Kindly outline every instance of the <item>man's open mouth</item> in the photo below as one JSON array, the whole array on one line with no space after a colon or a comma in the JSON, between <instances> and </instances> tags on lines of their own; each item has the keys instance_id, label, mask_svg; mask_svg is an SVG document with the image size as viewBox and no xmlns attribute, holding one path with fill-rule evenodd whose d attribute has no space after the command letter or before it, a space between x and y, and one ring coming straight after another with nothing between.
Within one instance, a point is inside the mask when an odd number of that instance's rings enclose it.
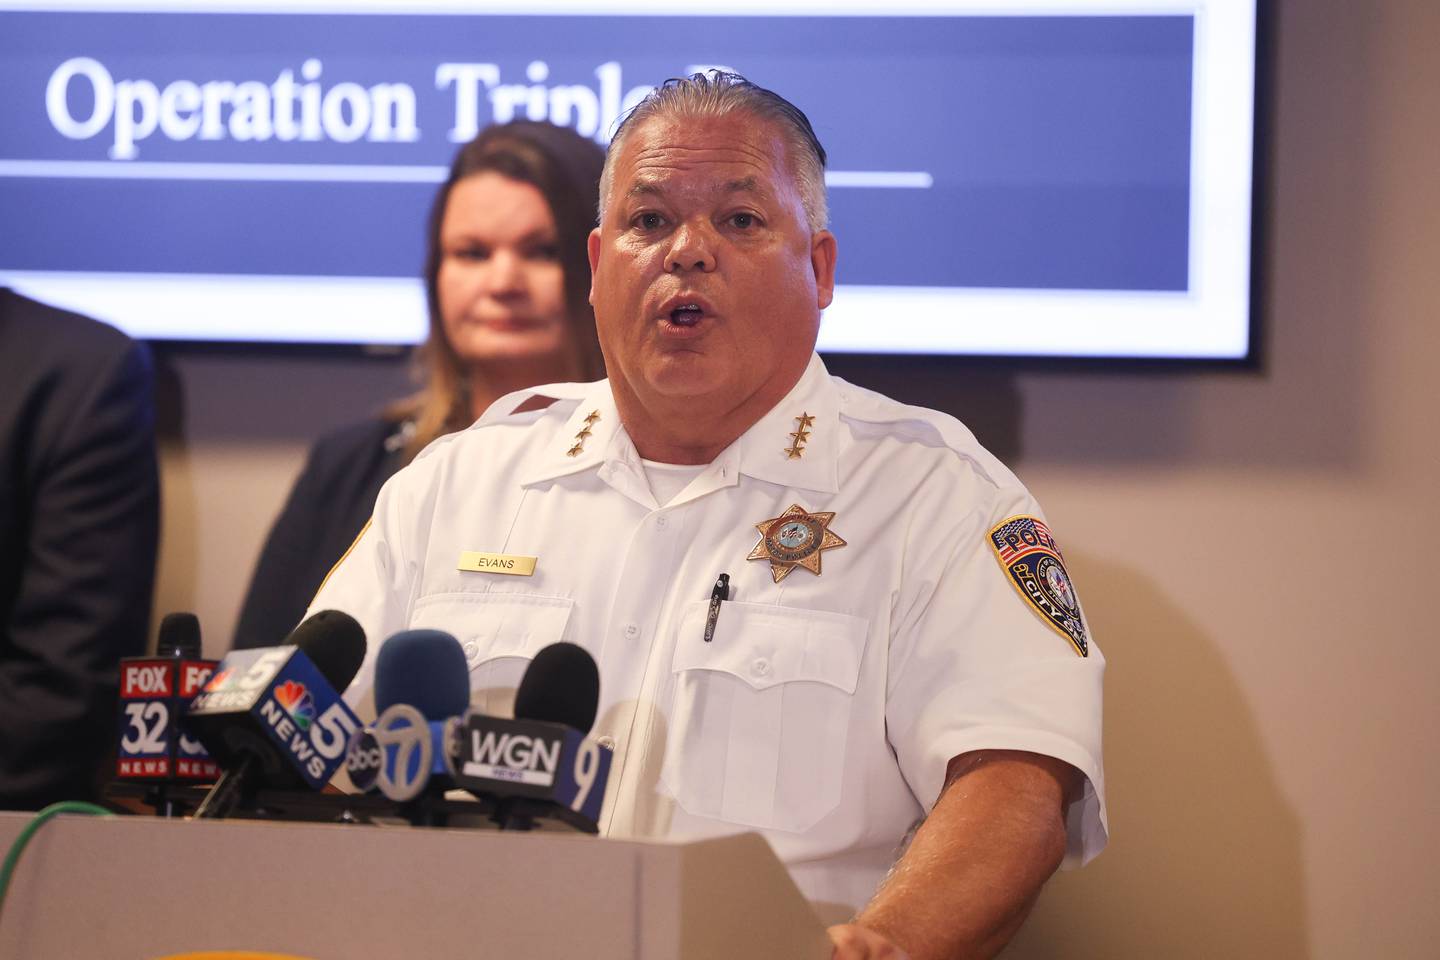
<instances>
[{"instance_id":1,"label":"man's open mouth","mask_svg":"<svg viewBox=\"0 0 1440 960\"><path fill-rule=\"evenodd\" d=\"M669 317L671 322L678 326L691 327L698 323L704 315L703 309L699 305L693 304L683 304L671 310Z\"/></svg>"}]
</instances>

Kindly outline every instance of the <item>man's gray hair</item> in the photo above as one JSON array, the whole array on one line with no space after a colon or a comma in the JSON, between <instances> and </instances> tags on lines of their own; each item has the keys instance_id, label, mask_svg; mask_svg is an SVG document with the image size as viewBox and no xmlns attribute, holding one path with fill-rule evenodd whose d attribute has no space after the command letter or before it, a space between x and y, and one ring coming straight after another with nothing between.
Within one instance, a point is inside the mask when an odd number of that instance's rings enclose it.
<instances>
[{"instance_id":1,"label":"man's gray hair","mask_svg":"<svg viewBox=\"0 0 1440 960\"><path fill-rule=\"evenodd\" d=\"M813 232L828 226L828 209L824 176L826 154L805 114L788 100L733 73L712 70L682 78L669 79L643 99L623 118L610 142L600 183L599 214L603 218L613 181L614 163L630 133L652 118L716 118L742 113L775 123L788 154L788 166L800 194L807 222Z\"/></svg>"}]
</instances>

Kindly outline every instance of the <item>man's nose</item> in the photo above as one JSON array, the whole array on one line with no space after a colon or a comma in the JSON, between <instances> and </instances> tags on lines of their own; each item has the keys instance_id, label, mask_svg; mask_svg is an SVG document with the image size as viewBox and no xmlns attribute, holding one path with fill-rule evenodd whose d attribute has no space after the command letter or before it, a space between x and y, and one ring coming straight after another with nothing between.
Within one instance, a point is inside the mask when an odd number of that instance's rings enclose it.
<instances>
[{"instance_id":1,"label":"man's nose","mask_svg":"<svg viewBox=\"0 0 1440 960\"><path fill-rule=\"evenodd\" d=\"M678 272L697 270L708 273L715 269L714 239L707 224L686 223L679 226L672 236L672 245L667 261L667 271Z\"/></svg>"}]
</instances>

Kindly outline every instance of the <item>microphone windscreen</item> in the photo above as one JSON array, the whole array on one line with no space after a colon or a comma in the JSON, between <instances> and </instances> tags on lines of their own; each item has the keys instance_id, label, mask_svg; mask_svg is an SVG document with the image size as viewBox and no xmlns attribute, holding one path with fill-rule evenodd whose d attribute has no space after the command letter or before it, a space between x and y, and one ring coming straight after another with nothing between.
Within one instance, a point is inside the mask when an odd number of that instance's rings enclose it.
<instances>
[{"instance_id":1,"label":"microphone windscreen","mask_svg":"<svg viewBox=\"0 0 1440 960\"><path fill-rule=\"evenodd\" d=\"M436 721L463 715L469 706L470 696L468 663L460 643L448 632L430 629L418 629L399 632L385 641L377 655L374 674L374 698L377 714L396 704L407 704L419 710L427 720Z\"/></svg>"},{"instance_id":2,"label":"microphone windscreen","mask_svg":"<svg viewBox=\"0 0 1440 960\"><path fill-rule=\"evenodd\" d=\"M312 615L293 630L286 641L304 652L335 691L342 692L349 686L363 662L366 650L364 629L348 614L334 610L325 610Z\"/></svg>"},{"instance_id":3,"label":"microphone windscreen","mask_svg":"<svg viewBox=\"0 0 1440 960\"><path fill-rule=\"evenodd\" d=\"M176 612L165 615L158 629L157 656L187 659L199 659L201 650L201 636L198 618L193 613L183 612Z\"/></svg>"},{"instance_id":4,"label":"microphone windscreen","mask_svg":"<svg viewBox=\"0 0 1440 960\"><path fill-rule=\"evenodd\" d=\"M528 667L517 690L514 715L518 719L538 720L563 724L586 734L594 723L599 697L599 674L594 659L584 648L571 643L561 642L546 647L539 652Z\"/></svg>"}]
</instances>

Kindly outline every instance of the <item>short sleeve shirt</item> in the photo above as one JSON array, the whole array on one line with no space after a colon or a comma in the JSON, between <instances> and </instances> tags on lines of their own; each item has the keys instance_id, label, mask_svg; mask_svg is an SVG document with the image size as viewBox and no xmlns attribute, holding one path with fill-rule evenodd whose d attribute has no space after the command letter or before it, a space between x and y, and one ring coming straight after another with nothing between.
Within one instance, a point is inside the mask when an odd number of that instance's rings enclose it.
<instances>
[{"instance_id":1,"label":"short sleeve shirt","mask_svg":"<svg viewBox=\"0 0 1440 960\"><path fill-rule=\"evenodd\" d=\"M471 429L439 440L382 489L373 519L311 604L351 612L371 639L365 663L346 695L363 715L371 714L376 640L407 628L438 628L456 635L467 657L473 704L485 712L508 715L519 680L534 653L561 639L586 647L600 666L600 703L592 734L616 749L600 826L604 835L629 838L698 838L749 830L762 832L810 899L857 907L866 902L894 859L902 836L938 799L951 758L979 748L1024 750L1062 759L1085 775L1085 787L1066 812L1069 865L1094 857L1106 842L1100 719L1103 656L1088 636L1059 551L1032 496L960 423L941 413L903 405L830 376L817 356L792 391L662 507L650 492L639 455L619 420L608 383L552 385L502 399ZM1043 541L1029 580L1014 573L1005 537L1013 530ZM731 584L709 641L705 630L712 588L723 572ZM535 558L533 574L518 576L482 556ZM532 393L560 398L543 411L509 414ZM1066 632L1044 608L1058 596L1074 611Z\"/></svg>"}]
</instances>

